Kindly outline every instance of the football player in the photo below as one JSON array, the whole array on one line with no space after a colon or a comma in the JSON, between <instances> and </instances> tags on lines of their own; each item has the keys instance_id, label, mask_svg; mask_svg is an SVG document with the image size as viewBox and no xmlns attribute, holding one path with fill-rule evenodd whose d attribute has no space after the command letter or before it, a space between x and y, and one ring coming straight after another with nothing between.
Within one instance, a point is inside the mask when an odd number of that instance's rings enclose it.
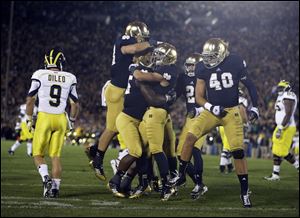
<instances>
[{"instance_id":1,"label":"football player","mask_svg":"<svg viewBox=\"0 0 300 218\"><path fill-rule=\"evenodd\" d=\"M79 108L76 86L77 82L76 77L72 74L63 70L63 65L65 61L64 54L58 49L53 49L45 55L45 69L37 70L32 76L30 89L28 93L26 104L26 120L29 130L32 125L32 118L35 101L37 97L39 99L38 114L35 131L33 139L33 153L34 161L43 182L43 197L58 197L62 170L60 158L62 147L64 143L64 137L68 126L73 129L74 123L78 113L78 106ZM52 161L52 180L50 177L48 171L48 166L45 160L45 157L46 149ZM66 115L65 110L68 99L71 107L70 112L70 119Z\"/></svg>"},{"instance_id":2,"label":"football player","mask_svg":"<svg viewBox=\"0 0 300 218\"><path fill-rule=\"evenodd\" d=\"M289 152L294 136L296 132L296 126L294 116L297 106L297 96L292 90L291 86L289 82L281 79L277 86L277 90L278 96L275 105L275 119L277 126L274 131L272 139L273 143L272 149L273 157L273 173L268 177L263 177L267 180L272 181L276 181L281 179L279 175L280 171L280 166L283 158L290 163L299 171L299 162L295 158L293 154Z\"/></svg>"},{"instance_id":3,"label":"football player","mask_svg":"<svg viewBox=\"0 0 300 218\"><path fill-rule=\"evenodd\" d=\"M241 192L240 198L244 207L252 207L248 190L248 175L247 164L244 153L243 142L243 122L239 111L238 102L238 92L239 82L242 82L247 88L251 97L252 105L249 115L250 122L254 122L258 118L259 114L257 107L257 92L254 85L247 75L246 62L237 55L230 54L228 48L228 43L219 38L211 38L204 43L202 55L203 61L196 65L196 74L197 78L196 93L196 102L205 109L195 120L189 130L182 149L179 170L179 176L172 180L170 184L179 185L185 182L186 169L192 155L192 151L195 143L198 139L218 126L224 126L225 133L227 136L234 160L237 175L240 182Z\"/></svg>"},{"instance_id":4,"label":"football player","mask_svg":"<svg viewBox=\"0 0 300 218\"><path fill-rule=\"evenodd\" d=\"M20 113L18 117L20 119L21 123L17 122L16 126L17 138L15 142L8 151L8 152L10 155L14 155L15 150L20 146L23 141L26 141L27 143L27 154L28 156L32 156L32 145L33 131L31 132L28 128L26 122L25 112L26 110L26 104L22 104L20 107ZM35 105L34 108L33 115L35 121L36 119L37 112L37 108Z\"/></svg>"},{"instance_id":5,"label":"football player","mask_svg":"<svg viewBox=\"0 0 300 218\"><path fill-rule=\"evenodd\" d=\"M188 129L191 125L195 117L199 115L204 109L197 104L195 98L195 90L197 79L195 75L195 67L198 62L202 61L201 54L197 53L192 53L194 54L189 55L185 62L185 73L179 75L178 81L176 87L177 97L184 96L185 98L187 113L185 124L183 128L179 138L179 142L177 148L177 154L179 161L182 149L182 148ZM197 199L206 192L208 191L208 187L204 185L202 181L203 165L203 161L201 153L201 149L205 140L206 134L200 138L196 142L192 152L193 154L194 164L189 163L187 167L187 172L195 184L194 188L191 193L191 199Z\"/></svg>"},{"instance_id":6,"label":"football player","mask_svg":"<svg viewBox=\"0 0 300 218\"><path fill-rule=\"evenodd\" d=\"M145 51L151 47L156 45L157 41L150 39L146 41L149 37L149 30L146 24L138 21L135 21L128 24L125 31L125 34L117 39L113 48L113 54L111 72L111 80L106 89L105 94L107 106L106 123L106 127L100 137L97 151L93 161L93 165L95 170L96 177L103 181L106 180L105 174L103 168L103 162L104 156L109 144L118 131L116 127L116 119L119 113L123 110L124 104L124 96L127 85L130 72L129 69L129 65L133 63L133 57L134 55Z\"/></svg>"},{"instance_id":7,"label":"football player","mask_svg":"<svg viewBox=\"0 0 300 218\"><path fill-rule=\"evenodd\" d=\"M137 165L141 166L145 163L139 163L141 157L144 149L142 141L140 137L139 126L142 119L149 105L156 105L158 99L160 105L164 104L170 99L164 96L166 95L158 95L152 90L151 94L149 94L149 90L147 90L147 94L152 97L147 102L137 84L136 79L133 75L129 75L129 83L126 90L125 95L124 107L123 111L119 114L116 120L116 126L128 150L128 154L127 154L121 159L116 173L113 177L108 183L108 187L116 197L125 197L129 190L120 190L121 181L129 167L137 160ZM131 182L134 176L129 172L127 172L127 181L129 177ZM146 73L147 69L142 69ZM152 100L154 97L155 101Z\"/></svg>"},{"instance_id":8,"label":"football player","mask_svg":"<svg viewBox=\"0 0 300 218\"><path fill-rule=\"evenodd\" d=\"M219 128L219 132L222 140L223 147L220 159L220 163L219 168L221 173L225 173L225 169L227 166L227 172L230 173L233 171L233 166L231 160L232 155L230 151L230 146L227 138L225 134L224 128L225 127L221 126L217 128ZM239 107L241 116L243 120L244 126L247 124L247 118L246 109L248 106L248 102L246 98L242 95L244 94L241 88L239 88ZM245 145L245 141L244 139L244 143Z\"/></svg>"},{"instance_id":9,"label":"football player","mask_svg":"<svg viewBox=\"0 0 300 218\"><path fill-rule=\"evenodd\" d=\"M149 146L150 152L153 155L158 167L160 174L163 188L160 197L162 201L166 201L173 194L168 184L169 172L169 167L168 160L164 152L163 147L165 129L169 119L169 106L174 102L171 99L170 103L166 103L162 106L151 106L146 112L143 117L143 120L140 125L140 130L142 138L146 138ZM175 87L178 75L175 65L177 58L177 52L175 47L168 43L161 43L156 47L152 53L151 63L153 63L153 73L146 73L139 70L135 70L133 76L139 81L150 81L155 82L152 86L156 93L163 95L175 96L174 101L176 98L175 91ZM170 156L175 156L175 148L173 150L174 154ZM143 96L147 99L146 95ZM143 94L143 89L141 89L141 90Z\"/></svg>"}]
</instances>

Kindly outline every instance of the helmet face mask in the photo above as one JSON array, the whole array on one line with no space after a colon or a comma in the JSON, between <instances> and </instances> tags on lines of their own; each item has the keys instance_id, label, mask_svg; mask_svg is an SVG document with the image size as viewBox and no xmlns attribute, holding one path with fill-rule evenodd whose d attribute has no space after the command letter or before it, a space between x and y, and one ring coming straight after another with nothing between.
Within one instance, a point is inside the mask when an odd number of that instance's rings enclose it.
<instances>
[{"instance_id":1,"label":"helmet face mask","mask_svg":"<svg viewBox=\"0 0 300 218\"><path fill-rule=\"evenodd\" d=\"M210 68L208 69L218 66L229 54L228 47L228 43L219 38L213 38L206 41L203 47L203 51L201 55L203 59L203 62L206 68Z\"/></svg>"},{"instance_id":2,"label":"helmet face mask","mask_svg":"<svg viewBox=\"0 0 300 218\"><path fill-rule=\"evenodd\" d=\"M184 65L185 67L186 72L185 73L190 77L194 77L195 75L196 64L201 61L202 61L202 59L201 54L197 53L194 53L190 55L186 60Z\"/></svg>"},{"instance_id":3,"label":"helmet face mask","mask_svg":"<svg viewBox=\"0 0 300 218\"><path fill-rule=\"evenodd\" d=\"M168 65L175 64L177 60L177 53L176 48L172 45L168 43L160 43L153 51L151 57L151 62L157 66Z\"/></svg>"},{"instance_id":4,"label":"helmet face mask","mask_svg":"<svg viewBox=\"0 0 300 218\"><path fill-rule=\"evenodd\" d=\"M153 65L154 64L151 59L152 59L152 54L153 53L149 52L148 53L144 55L137 58L137 62L141 65L148 68L151 68Z\"/></svg>"}]
</instances>

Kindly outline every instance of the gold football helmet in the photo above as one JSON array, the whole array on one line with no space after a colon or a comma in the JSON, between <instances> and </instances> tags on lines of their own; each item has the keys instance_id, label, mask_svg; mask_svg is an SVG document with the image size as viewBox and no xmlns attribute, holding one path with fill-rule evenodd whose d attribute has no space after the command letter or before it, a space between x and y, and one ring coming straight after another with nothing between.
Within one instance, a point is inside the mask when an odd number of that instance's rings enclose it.
<instances>
[{"instance_id":1,"label":"gold football helmet","mask_svg":"<svg viewBox=\"0 0 300 218\"><path fill-rule=\"evenodd\" d=\"M138 42L146 41L145 40L145 38L149 38L150 34L149 30L146 24L142 22L138 21L133 21L128 24L125 31L125 35L126 35L137 38Z\"/></svg>"},{"instance_id":2,"label":"gold football helmet","mask_svg":"<svg viewBox=\"0 0 300 218\"><path fill-rule=\"evenodd\" d=\"M45 54L44 61L45 67L46 69L51 68L60 68L58 69L63 70L63 65L66 60L64 54L60 51L61 50L56 48L54 49L50 49L52 50L48 53L50 54Z\"/></svg>"},{"instance_id":3,"label":"gold football helmet","mask_svg":"<svg viewBox=\"0 0 300 218\"><path fill-rule=\"evenodd\" d=\"M190 77L191 77L195 76L195 72L196 64L201 61L203 60L200 53L194 53L190 55L189 55L187 59L185 60L185 64L184 64L186 72L185 73Z\"/></svg>"},{"instance_id":4,"label":"gold football helmet","mask_svg":"<svg viewBox=\"0 0 300 218\"><path fill-rule=\"evenodd\" d=\"M203 47L202 56L205 67L210 68L208 69L215 67L221 63L229 54L228 48L229 44L229 43L219 38L210 38L212 39L207 40L204 45Z\"/></svg>"},{"instance_id":5,"label":"gold football helmet","mask_svg":"<svg viewBox=\"0 0 300 218\"><path fill-rule=\"evenodd\" d=\"M168 43L165 42L158 44L158 46L153 50L151 59L151 63L155 64L157 66L168 65L175 64L177 60L177 52L175 47Z\"/></svg>"}]
</instances>

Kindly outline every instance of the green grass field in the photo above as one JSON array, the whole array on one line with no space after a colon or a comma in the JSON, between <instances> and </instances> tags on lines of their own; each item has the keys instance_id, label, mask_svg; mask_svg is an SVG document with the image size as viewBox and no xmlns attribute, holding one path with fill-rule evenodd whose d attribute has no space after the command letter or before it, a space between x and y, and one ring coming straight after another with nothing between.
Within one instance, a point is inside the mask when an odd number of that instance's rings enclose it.
<instances>
[{"instance_id":1,"label":"green grass field","mask_svg":"<svg viewBox=\"0 0 300 218\"><path fill-rule=\"evenodd\" d=\"M191 200L189 194L193 187L192 183L189 179L187 186L179 190L179 194L166 202L159 201L159 193L153 193L138 200L115 198L106 188L106 183L97 180L89 166L82 147L65 146L62 153L63 175L60 190L60 199L46 199L42 198L41 178L34 166L32 158L26 156L26 144L19 147L14 156L9 156L7 152L13 141L1 141L1 216L9 217L20 216L38 217L51 216L156 216L240 216L274 216L278 217L299 216L299 175L293 167L284 161L281 169L281 181L277 182L264 181L262 177L271 174L272 160L248 160L250 188L252 192L251 198L254 208L243 209L239 197L239 184L235 174L221 175L218 170L219 157L213 156L204 156L204 181L210 190L197 201ZM116 157L117 149L112 149L107 152L105 160L105 171L109 178L113 174L108 160Z\"/></svg>"}]
</instances>

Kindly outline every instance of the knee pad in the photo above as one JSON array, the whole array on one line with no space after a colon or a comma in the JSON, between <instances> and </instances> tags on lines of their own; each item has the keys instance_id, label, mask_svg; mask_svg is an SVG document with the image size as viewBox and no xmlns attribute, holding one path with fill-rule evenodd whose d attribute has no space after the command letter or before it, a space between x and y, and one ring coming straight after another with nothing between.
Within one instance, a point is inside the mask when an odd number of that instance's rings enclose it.
<instances>
[{"instance_id":1,"label":"knee pad","mask_svg":"<svg viewBox=\"0 0 300 218\"><path fill-rule=\"evenodd\" d=\"M236 150L231 152L234 159L243 159L244 157L244 150L240 149L238 150Z\"/></svg>"},{"instance_id":2,"label":"knee pad","mask_svg":"<svg viewBox=\"0 0 300 218\"><path fill-rule=\"evenodd\" d=\"M293 160L294 156L290 153L288 155L283 158L286 159L288 161L289 161Z\"/></svg>"},{"instance_id":3,"label":"knee pad","mask_svg":"<svg viewBox=\"0 0 300 218\"><path fill-rule=\"evenodd\" d=\"M281 164L282 158L276 155L273 155L273 158L274 164L279 165Z\"/></svg>"}]
</instances>

